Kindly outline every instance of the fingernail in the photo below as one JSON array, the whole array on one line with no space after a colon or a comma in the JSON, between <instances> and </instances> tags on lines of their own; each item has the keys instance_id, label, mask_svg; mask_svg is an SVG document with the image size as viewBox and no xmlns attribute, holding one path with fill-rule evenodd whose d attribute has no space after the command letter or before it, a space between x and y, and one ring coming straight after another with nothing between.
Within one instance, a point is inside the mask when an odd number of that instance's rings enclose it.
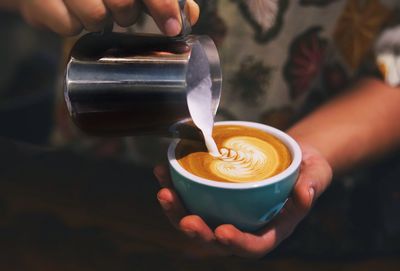
<instances>
[{"instance_id":1,"label":"fingernail","mask_svg":"<svg viewBox=\"0 0 400 271\"><path fill-rule=\"evenodd\" d=\"M158 199L161 206L165 211L169 211L172 207L171 203L167 201L160 199Z\"/></svg>"},{"instance_id":2,"label":"fingernail","mask_svg":"<svg viewBox=\"0 0 400 271\"><path fill-rule=\"evenodd\" d=\"M187 236L191 238L195 238L197 235L197 233L193 231L189 230L183 230L183 231Z\"/></svg>"},{"instance_id":3,"label":"fingernail","mask_svg":"<svg viewBox=\"0 0 400 271\"><path fill-rule=\"evenodd\" d=\"M164 29L166 35L169 36L176 36L180 34L181 30L181 26L178 20L174 18L170 18L165 22Z\"/></svg>"},{"instance_id":4,"label":"fingernail","mask_svg":"<svg viewBox=\"0 0 400 271\"><path fill-rule=\"evenodd\" d=\"M311 203L315 203L314 202L315 191L314 188L309 188L309 192Z\"/></svg>"}]
</instances>

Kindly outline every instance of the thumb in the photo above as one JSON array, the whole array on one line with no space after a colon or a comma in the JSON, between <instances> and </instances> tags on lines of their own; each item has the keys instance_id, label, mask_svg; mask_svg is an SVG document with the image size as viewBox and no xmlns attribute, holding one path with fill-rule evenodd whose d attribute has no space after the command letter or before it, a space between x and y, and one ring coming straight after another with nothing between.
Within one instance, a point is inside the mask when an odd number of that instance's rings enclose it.
<instances>
[{"instance_id":1,"label":"thumb","mask_svg":"<svg viewBox=\"0 0 400 271\"><path fill-rule=\"evenodd\" d=\"M303 157L300 173L298 180L294 188L292 197L294 202L294 205L302 211L301 213L307 213L315 201L325 190L329 185L331 181L332 177L332 170L329 164L323 156L317 150L310 146L302 145Z\"/></svg>"}]
</instances>

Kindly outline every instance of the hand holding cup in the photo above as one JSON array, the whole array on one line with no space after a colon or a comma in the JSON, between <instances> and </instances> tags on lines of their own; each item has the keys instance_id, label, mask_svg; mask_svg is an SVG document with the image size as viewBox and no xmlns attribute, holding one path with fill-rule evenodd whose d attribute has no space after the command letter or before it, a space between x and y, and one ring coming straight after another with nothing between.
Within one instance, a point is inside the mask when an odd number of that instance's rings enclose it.
<instances>
[{"instance_id":1,"label":"hand holding cup","mask_svg":"<svg viewBox=\"0 0 400 271\"><path fill-rule=\"evenodd\" d=\"M208 214L200 214L192 209L196 209L181 190L177 191L176 186L177 182L172 183L168 169L164 166L155 167L155 174L163 187L158 194L159 201L166 215L174 226L188 236L202 243L206 243L208 251L212 251L216 254L229 255L257 258L265 255L276 247L292 233L300 221L305 217L315 201L330 183L332 175L330 166L322 155L311 146L300 144L301 154L301 168L299 176L291 191L290 195L286 195L286 191L277 196L273 196L279 202L288 197L283 209L278 208L272 211L278 213L275 218L268 222L271 216L266 219L264 226L255 230L251 227L247 229L240 223L222 223L216 226L213 220L211 224L206 223L210 220ZM258 193L265 193L267 202L275 200L269 197L274 194L268 194L269 188L274 189L273 184L258 187ZM254 193L251 198L244 199L243 204L251 203L257 197ZM267 214L271 215L271 210L263 210ZM208 210L213 211L215 206L209 206ZM208 191L209 197L213 197L213 192ZM238 209L238 218L242 215ZM193 210L188 211L185 207ZM262 200L258 203L264 204ZM255 205L255 209L260 207Z\"/></svg>"}]
</instances>

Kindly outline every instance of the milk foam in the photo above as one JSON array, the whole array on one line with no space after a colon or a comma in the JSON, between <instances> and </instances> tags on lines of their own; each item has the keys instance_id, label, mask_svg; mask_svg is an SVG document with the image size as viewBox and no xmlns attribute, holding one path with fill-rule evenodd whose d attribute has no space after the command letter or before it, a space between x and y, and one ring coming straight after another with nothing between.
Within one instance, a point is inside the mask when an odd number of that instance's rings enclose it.
<instances>
[{"instance_id":1,"label":"milk foam","mask_svg":"<svg viewBox=\"0 0 400 271\"><path fill-rule=\"evenodd\" d=\"M202 131L207 149L210 154L215 157L221 156L216 144L212 136L212 134L214 123L214 119L212 107L212 96L211 91L212 83L211 78L212 77L208 76L204 78L188 92L187 97L188 106L190 114L195 125Z\"/></svg>"},{"instance_id":2,"label":"milk foam","mask_svg":"<svg viewBox=\"0 0 400 271\"><path fill-rule=\"evenodd\" d=\"M221 156L219 159L215 159L210 165L210 171L218 177L234 182L242 182L255 179L265 179L272 175L277 169L280 162L279 155L274 147L267 142L254 137L242 136L236 136L225 141L221 150Z\"/></svg>"}]
</instances>

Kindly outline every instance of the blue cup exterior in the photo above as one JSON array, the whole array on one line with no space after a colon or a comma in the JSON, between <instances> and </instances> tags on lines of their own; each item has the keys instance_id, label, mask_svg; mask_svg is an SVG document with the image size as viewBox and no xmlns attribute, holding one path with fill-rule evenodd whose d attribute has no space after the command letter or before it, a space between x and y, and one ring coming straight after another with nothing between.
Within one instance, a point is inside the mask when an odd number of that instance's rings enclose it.
<instances>
[{"instance_id":1,"label":"blue cup exterior","mask_svg":"<svg viewBox=\"0 0 400 271\"><path fill-rule=\"evenodd\" d=\"M244 189L228 189L217 187L212 187L202 184L194 182L178 173L175 169L171 168L171 174L174 186L184 203L188 211L193 214L196 214L203 218L210 226L214 227L223 224L232 224L241 230L250 231L254 231L261 228L277 214L284 205L291 191L298 176L298 170L279 182L259 187Z\"/></svg>"},{"instance_id":2,"label":"blue cup exterior","mask_svg":"<svg viewBox=\"0 0 400 271\"><path fill-rule=\"evenodd\" d=\"M273 177L270 183L268 180L243 184L230 184L226 186L217 184L213 186L213 181L200 182L195 180L200 178L189 175L181 166L177 171L177 163L173 166L170 159L170 169L173 185L181 198L186 208L190 213L198 215L204 219L207 224L213 227L223 224L233 224L238 228L245 231L255 231L266 225L282 208L286 202L298 177L300 166L299 157L297 157L297 164L291 166L291 171ZM171 148L175 149L173 145L168 152L171 152ZM229 122L229 124L233 124L237 122Z\"/></svg>"}]
</instances>

